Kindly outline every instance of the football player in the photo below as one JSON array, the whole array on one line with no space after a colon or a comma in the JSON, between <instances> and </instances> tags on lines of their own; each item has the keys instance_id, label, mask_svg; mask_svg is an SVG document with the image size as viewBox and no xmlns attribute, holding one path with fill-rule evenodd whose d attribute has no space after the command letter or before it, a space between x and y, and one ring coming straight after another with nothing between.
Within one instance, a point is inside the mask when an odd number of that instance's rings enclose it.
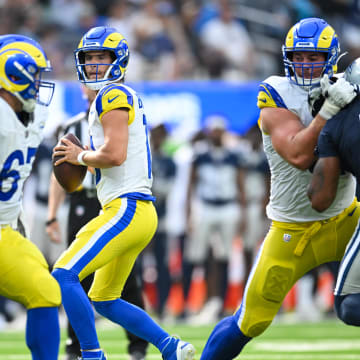
<instances>
[{"instance_id":1,"label":"football player","mask_svg":"<svg viewBox=\"0 0 360 360\"><path fill-rule=\"evenodd\" d=\"M23 186L30 173L36 151L42 139L42 131L44 127L46 116L45 106L50 104L55 84L41 79L44 72L51 70L49 60L40 45L30 38L19 35L5 35L0 37L0 265L0 294L24 305L27 310L26 342L32 354L32 360L57 360L58 356L60 337L58 317L58 307L61 302L61 293L58 283L50 274L46 260L40 251L27 237L22 210Z\"/></svg>"},{"instance_id":2,"label":"football player","mask_svg":"<svg viewBox=\"0 0 360 360\"><path fill-rule=\"evenodd\" d=\"M360 181L360 160L357 149L360 139L360 123L359 119L360 109L360 96L356 96L352 103L328 121L321 132L318 141L317 152L319 159L316 164L308 191L308 195L315 210L322 212L330 207L337 195L339 179L344 172L352 173L356 178L358 185ZM335 290L335 310L340 319L349 325L360 326L360 268L359 250L360 246L359 229L359 223L355 231L340 265L339 273ZM345 71L344 78L354 84L360 85L360 58L357 58Z\"/></svg>"},{"instance_id":3,"label":"football player","mask_svg":"<svg viewBox=\"0 0 360 360\"><path fill-rule=\"evenodd\" d=\"M354 87L343 78L332 84L329 79L336 71L340 50L338 38L333 28L323 20L318 18L307 18L300 21L289 30L282 50L286 76L271 76L260 84L258 99L260 111L259 125L262 132L264 149L268 159L271 173L271 193L266 215L272 220L270 229L260 249L248 279L241 305L234 315L226 318L218 323L209 338L202 354L201 360L227 360L235 358L251 339L262 334L271 323L280 308L284 298L295 282L312 269L323 263L340 260L357 224L360 213L360 209L355 197L355 182L350 174L343 174L339 180L337 197L328 209L321 213L314 210L307 196L307 189L311 176L309 169L315 161L314 151L320 131L328 120L354 99L356 95ZM311 86L320 82L324 93L328 95L318 114L313 118L307 104L308 92Z\"/></svg>"},{"instance_id":4,"label":"football player","mask_svg":"<svg viewBox=\"0 0 360 360\"><path fill-rule=\"evenodd\" d=\"M102 206L102 213L93 219L78 232L74 241L55 264L53 274L59 282L62 292L64 307L81 346L83 359L102 360L106 358L104 352L100 347L96 331L93 311L89 301L79 282L94 271L94 279L89 295L97 312L131 332L155 345L159 350L165 360L192 360L195 351L192 345L171 336L154 322L143 310L125 301L120 298L124 285L137 257L153 237L157 224L157 216L153 204L154 198L151 191L152 180L151 157L146 120L143 103L135 91L124 83L124 77L129 59L129 51L127 41L116 29L108 27L96 27L88 31L83 37L75 53L76 66L79 80L91 89L97 91L97 95L91 106L88 119L91 142L91 150L83 150L65 139L61 140L66 144L54 147L53 156L62 156L54 165L60 164L65 161L78 165L87 165L96 169L97 196Z\"/></svg>"},{"instance_id":5,"label":"football player","mask_svg":"<svg viewBox=\"0 0 360 360\"><path fill-rule=\"evenodd\" d=\"M80 187L75 191L69 195L68 225L66 237L68 246L73 242L76 234L86 223L99 214L101 207L96 195L95 180L95 175L88 171ZM61 226L56 216L61 205L65 199L66 192L57 181L53 173L50 180L48 200L48 218L46 230L51 240L55 243L61 243ZM122 294L122 298L144 309L144 300L142 294L142 286L140 278L140 268L135 265L126 282ZM62 134L72 133L78 137L82 144L89 144L87 115L89 108L87 111L79 113L70 119L56 131ZM126 334L128 341L128 346L129 360L144 360L146 352L148 346L148 342L127 331ZM68 321L67 331L67 335L65 350L66 356L64 360L77 360L81 356L80 345L75 333ZM84 95L88 100L90 105L95 98L96 92L84 86L81 86ZM85 292L89 292L93 279L93 273L81 282Z\"/></svg>"}]
</instances>

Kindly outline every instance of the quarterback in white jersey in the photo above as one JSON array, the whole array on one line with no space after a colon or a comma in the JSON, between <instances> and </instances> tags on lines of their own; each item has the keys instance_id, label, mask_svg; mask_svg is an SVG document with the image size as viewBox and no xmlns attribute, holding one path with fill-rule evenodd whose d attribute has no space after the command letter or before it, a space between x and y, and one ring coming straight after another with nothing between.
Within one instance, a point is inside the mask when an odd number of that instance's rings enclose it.
<instances>
[{"instance_id":1,"label":"quarterback in white jersey","mask_svg":"<svg viewBox=\"0 0 360 360\"><path fill-rule=\"evenodd\" d=\"M104 205L116 198L130 193L134 196L146 197L150 198L151 194L152 177L151 170L151 157L146 122L146 118L141 100L133 89L123 84L112 84L101 89L91 106L89 114L89 130L92 149L96 150L104 144L104 134L101 119L104 114L114 109L127 109L129 114L128 125L129 137L128 135L127 154L125 161L119 166L100 169L96 170L97 193L101 204Z\"/></svg>"},{"instance_id":2,"label":"quarterback in white jersey","mask_svg":"<svg viewBox=\"0 0 360 360\"><path fill-rule=\"evenodd\" d=\"M333 28L322 19L308 18L300 21L289 30L283 48L283 55L286 77L272 76L259 85L258 106L260 110L259 125L263 134L264 149L269 162L271 174L271 193L267 213L272 222L270 229L264 240L247 281L241 305L234 315L223 320L215 327L204 349L201 360L227 360L235 358L252 338L262 334L271 323L280 307L285 296L298 279L312 269L323 263L340 260L355 228L360 214L360 209L355 197L354 181L350 174L345 174L339 183L338 195L329 209L320 214L313 210L307 196L307 189L311 176L311 169L316 160L314 152L319 134L328 119L338 112L356 96L355 88L342 78L333 84L329 79L336 70L340 50L337 36ZM307 99L310 86L320 82L322 91L327 97L318 114L313 119L308 108Z\"/></svg>"},{"instance_id":3,"label":"quarterback in white jersey","mask_svg":"<svg viewBox=\"0 0 360 360\"><path fill-rule=\"evenodd\" d=\"M195 351L192 345L171 336L161 328L141 309L132 305L120 298L126 280L139 254L151 240L157 227L157 215L153 204L154 198L151 192L152 179L151 166L151 156L145 115L142 102L134 90L123 84L125 72L128 64L129 54L128 44L124 38L116 29L109 27L96 27L88 31L81 40L75 56L79 80L88 87L98 92L89 112L89 130L91 142L91 150L83 150L65 139L61 140L66 144L55 146L53 155L62 157L55 165L65 161L78 165L82 164L95 168L98 198L102 206L102 213L87 224L77 233L76 238L55 264L53 274L58 281L62 290L63 304L71 324L79 340L82 352L82 359L106 360L105 353L100 347L96 331L93 311L90 303L80 284L82 279L95 271L95 276L89 295L97 312L123 327L132 333L154 344L159 350L165 360L192 360Z\"/></svg>"},{"instance_id":4,"label":"quarterback in white jersey","mask_svg":"<svg viewBox=\"0 0 360 360\"><path fill-rule=\"evenodd\" d=\"M58 307L61 302L61 295L59 285L49 272L48 265L42 253L27 237L22 212L23 190L24 183L30 174L37 149L42 139L42 132L45 123L46 113L44 106L50 103L54 87L53 83L41 81L41 73L50 70L49 62L43 50L39 44L30 38L20 35L5 35L0 37L0 295L19 302L24 305L27 311L26 341L34 360L57 360L59 351L60 333L58 318ZM46 100L40 99L40 90L45 90L44 94L48 95Z\"/></svg>"}]
</instances>

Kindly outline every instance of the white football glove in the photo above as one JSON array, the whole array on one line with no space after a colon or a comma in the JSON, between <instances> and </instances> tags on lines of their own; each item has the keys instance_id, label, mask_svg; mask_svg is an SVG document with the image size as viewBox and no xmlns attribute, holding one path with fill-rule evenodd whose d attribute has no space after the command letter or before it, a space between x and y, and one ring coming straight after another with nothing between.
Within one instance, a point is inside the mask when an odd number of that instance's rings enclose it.
<instances>
[{"instance_id":1,"label":"white football glove","mask_svg":"<svg viewBox=\"0 0 360 360\"><path fill-rule=\"evenodd\" d=\"M343 78L338 79L335 83L331 83L329 78L326 73L322 78L320 82L322 92L325 97L325 101L320 110L318 114L326 120L327 120L337 114L340 110L351 102L357 95L355 87Z\"/></svg>"}]
</instances>

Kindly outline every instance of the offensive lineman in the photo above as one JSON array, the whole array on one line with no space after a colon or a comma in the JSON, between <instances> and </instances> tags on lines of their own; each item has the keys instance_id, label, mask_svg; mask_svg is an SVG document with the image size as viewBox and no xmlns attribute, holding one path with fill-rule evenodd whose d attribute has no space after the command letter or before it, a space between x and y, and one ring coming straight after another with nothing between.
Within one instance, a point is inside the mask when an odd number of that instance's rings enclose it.
<instances>
[{"instance_id":1,"label":"offensive lineman","mask_svg":"<svg viewBox=\"0 0 360 360\"><path fill-rule=\"evenodd\" d=\"M195 352L193 345L170 336L141 309L128 303L120 298L123 287L137 257L154 235L157 224L157 216L153 204L154 198L151 192L152 177L151 168L151 156L147 131L146 118L142 102L133 89L123 84L123 80L129 59L128 43L116 29L108 27L96 27L88 31L83 37L75 53L76 64L79 80L90 88L97 91L97 96L91 106L88 118L92 149L84 151L66 139L61 140L66 144L54 147L53 156L63 156L55 165L67 161L77 165L81 164L94 167L96 172L97 194L103 210L101 214L92 220L79 231L74 242L62 255L55 264L53 274L59 282L62 292L64 308L80 343L82 351L82 359L105 360L105 355L99 344L95 326L94 315L89 301L79 282L94 271L95 275L89 295L97 312L138 336L154 344L159 350L165 360L192 360Z\"/></svg>"},{"instance_id":2,"label":"offensive lineman","mask_svg":"<svg viewBox=\"0 0 360 360\"><path fill-rule=\"evenodd\" d=\"M258 98L258 106L261 110L259 122L262 131L264 148L269 162L271 174L271 188L270 201L267 207L267 215L272 221L271 227L260 249L246 285L241 305L234 315L224 319L218 323L209 338L200 360L227 360L235 358L250 340L264 332L278 312L284 298L295 282L310 270L323 263L341 259L357 223L360 213L360 209L355 197L355 182L350 174L340 177L336 199L328 209L321 214L313 210L307 196L307 189L311 176L309 169L315 161L314 151L320 131L328 120L354 99L356 95L354 87L342 78L332 85L328 79L336 71L340 50L337 36L333 28L322 19L314 18L306 18L294 25L288 32L283 50L286 77L272 76L261 83ZM307 105L308 91L311 86L320 82L323 93L328 95L318 114L313 118Z\"/></svg>"},{"instance_id":3,"label":"offensive lineman","mask_svg":"<svg viewBox=\"0 0 360 360\"><path fill-rule=\"evenodd\" d=\"M30 173L35 155L42 138L42 131L44 127L46 115L44 107L50 104L54 88L54 83L42 81L41 76L43 72L51 70L49 62L45 53L39 44L30 38L20 35L5 35L0 37L0 294L24 305L27 310L26 342L32 354L32 360L58 360L60 333L58 318L58 308L61 302L61 295L59 285L49 272L48 265L40 250L27 238L22 210L23 186ZM44 99L39 95L45 95Z\"/></svg>"}]
</instances>

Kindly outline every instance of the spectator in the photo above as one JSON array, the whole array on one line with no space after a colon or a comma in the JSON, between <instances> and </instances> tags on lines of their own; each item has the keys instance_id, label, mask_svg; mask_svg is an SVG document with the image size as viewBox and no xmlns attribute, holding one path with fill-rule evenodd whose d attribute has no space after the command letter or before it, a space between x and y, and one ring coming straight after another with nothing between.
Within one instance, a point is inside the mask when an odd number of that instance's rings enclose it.
<instances>
[{"instance_id":1,"label":"spectator","mask_svg":"<svg viewBox=\"0 0 360 360\"><path fill-rule=\"evenodd\" d=\"M224 118L217 116L208 117L206 125L206 130L208 134L208 139L203 145L201 150L194 156L190 176L187 199L188 219L188 229L189 237L188 242L185 246L185 258L190 268L204 267L209 251L213 247L214 266L217 270L212 273L217 276L215 281L207 276L208 299L201 312L190 320L197 324L216 321L223 310L223 302L227 291L228 277L228 266L232 250L232 242L239 229L239 205L241 209L242 223L241 230L243 230L245 221L243 216L245 207L244 172L235 153L228 150L224 141L226 133L226 124Z\"/></svg>"},{"instance_id":2,"label":"spectator","mask_svg":"<svg viewBox=\"0 0 360 360\"><path fill-rule=\"evenodd\" d=\"M210 76L233 80L236 79L249 79L253 74L253 62L254 51L250 37L245 27L235 18L231 7L227 0L221 0L219 3L219 16L208 21L202 28L200 32L200 39L203 49L204 62L208 69ZM233 47L232 44L238 44Z\"/></svg>"}]
</instances>

